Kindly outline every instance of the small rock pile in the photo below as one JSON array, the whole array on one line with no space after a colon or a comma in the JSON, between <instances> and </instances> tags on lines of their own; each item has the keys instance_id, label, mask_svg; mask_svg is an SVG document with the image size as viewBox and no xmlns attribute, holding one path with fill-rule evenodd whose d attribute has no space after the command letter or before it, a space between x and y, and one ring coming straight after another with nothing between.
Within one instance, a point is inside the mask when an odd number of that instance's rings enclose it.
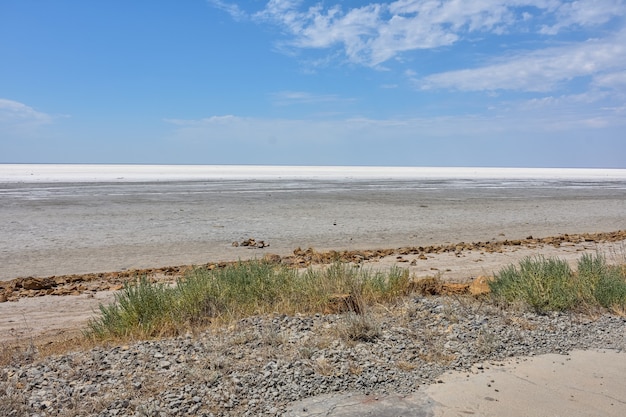
<instances>
[{"instance_id":1,"label":"small rock pile","mask_svg":"<svg viewBox=\"0 0 626 417\"><path fill-rule=\"evenodd\" d=\"M257 240L254 238L247 238L249 239L245 239L240 242L235 241L232 244L233 247L238 247L257 248L262 249L260 248L270 247L269 243L266 242L262 240Z\"/></svg>"},{"instance_id":2,"label":"small rock pile","mask_svg":"<svg viewBox=\"0 0 626 417\"><path fill-rule=\"evenodd\" d=\"M104 347L47 358L37 362L8 364L0 372L0 414L8 416L165 416L275 416L283 414L291 402L320 394L348 391L379 394L412 392L422 385L437 382L441 374L449 370L470 371L478 364L482 367L497 366L494 361L514 356L550 353L566 353L572 349L589 348L626 349L626 318L605 314L596 318L572 313L556 313L541 315L521 310L504 310L471 298L434 296L411 298L385 308L372 307L361 316L352 313L304 316L249 317L229 326L167 340L147 341L112 347ZM358 337L367 331L368 338Z\"/></svg>"}]
</instances>

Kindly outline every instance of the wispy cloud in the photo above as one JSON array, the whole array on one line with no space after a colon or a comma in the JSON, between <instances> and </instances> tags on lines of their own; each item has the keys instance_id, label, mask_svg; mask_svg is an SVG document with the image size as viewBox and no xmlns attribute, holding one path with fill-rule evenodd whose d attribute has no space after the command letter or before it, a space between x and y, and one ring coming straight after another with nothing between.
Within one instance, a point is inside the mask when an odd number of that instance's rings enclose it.
<instances>
[{"instance_id":1,"label":"wispy cloud","mask_svg":"<svg viewBox=\"0 0 626 417\"><path fill-rule=\"evenodd\" d=\"M617 16L622 16L626 14L625 5L623 0L584 0L586 1L560 2L554 10L555 23L550 25L545 25L541 28L540 33L553 35L564 29L574 26L594 26L606 23Z\"/></svg>"},{"instance_id":2,"label":"wispy cloud","mask_svg":"<svg viewBox=\"0 0 626 417\"><path fill-rule=\"evenodd\" d=\"M618 89L626 95L626 67L620 71L613 72L597 75L594 79L593 84L600 87L604 87L614 89Z\"/></svg>"},{"instance_id":3,"label":"wispy cloud","mask_svg":"<svg viewBox=\"0 0 626 417\"><path fill-rule=\"evenodd\" d=\"M365 143L374 144L386 143L388 147L401 143L412 146L417 143L445 138L462 138L479 141L485 138L515 137L520 140L530 136L547 140L577 136L583 133L599 132L603 129L623 129L626 125L622 109L597 109L590 112L585 107L588 98L572 96L559 97L547 97L522 103L504 104L487 113L428 117L412 117L381 119L354 117L332 120L290 119L268 119L230 115L188 120L165 120L176 126L175 136L184 141L215 143L266 143L270 138L275 142L286 144L331 144L337 148L358 146ZM557 132L560 136L552 136Z\"/></svg>"},{"instance_id":4,"label":"wispy cloud","mask_svg":"<svg viewBox=\"0 0 626 417\"><path fill-rule=\"evenodd\" d=\"M50 123L53 121L54 117L48 114L38 111L31 107L20 102L7 99L0 98L0 124L7 125L38 125Z\"/></svg>"},{"instance_id":5,"label":"wispy cloud","mask_svg":"<svg viewBox=\"0 0 626 417\"><path fill-rule=\"evenodd\" d=\"M315 94L307 92L297 91L283 91L271 94L271 98L274 104L277 105L284 106L296 104L309 104L332 103L350 102L355 100L348 98L343 98L337 95L329 94Z\"/></svg>"},{"instance_id":6,"label":"wispy cloud","mask_svg":"<svg viewBox=\"0 0 626 417\"><path fill-rule=\"evenodd\" d=\"M241 19L243 15L258 22L266 22L280 26L286 37L282 40L283 47L334 50L341 49L349 61L369 66L377 66L407 51L435 48L453 44L471 35L483 33L501 34L517 31L533 32L546 35L553 35L573 27L592 27L606 23L615 18L626 15L626 0L595 0L574 2L558 0L476 0L468 1L446 0L405 0L371 3L360 7L344 8L341 3L319 3L311 7L306 7L303 1L289 0L269 0L262 9L244 12L239 6L220 0L208 0L212 4L227 12L236 19Z\"/></svg>"},{"instance_id":7,"label":"wispy cloud","mask_svg":"<svg viewBox=\"0 0 626 417\"><path fill-rule=\"evenodd\" d=\"M528 52L523 52L499 59L483 67L438 73L416 80L421 89L449 88L464 91L503 90L513 90L537 92L544 92L552 90L560 84L578 77L591 76L598 76L600 80L604 79L604 86L609 84L610 76L602 73L626 70L626 30L608 39L593 39L586 42Z\"/></svg>"},{"instance_id":8,"label":"wispy cloud","mask_svg":"<svg viewBox=\"0 0 626 417\"><path fill-rule=\"evenodd\" d=\"M209 4L210 4L216 8L224 11L230 15L234 19L238 21L243 20L249 17L247 13L243 10L236 4L227 2L220 0L207 0Z\"/></svg>"}]
</instances>

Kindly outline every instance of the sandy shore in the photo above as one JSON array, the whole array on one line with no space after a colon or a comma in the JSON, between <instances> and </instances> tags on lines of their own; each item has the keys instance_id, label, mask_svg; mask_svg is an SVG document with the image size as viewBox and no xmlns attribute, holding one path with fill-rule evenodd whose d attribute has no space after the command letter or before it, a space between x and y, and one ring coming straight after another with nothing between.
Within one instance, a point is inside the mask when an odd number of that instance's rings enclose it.
<instances>
[{"instance_id":1,"label":"sandy shore","mask_svg":"<svg viewBox=\"0 0 626 417\"><path fill-rule=\"evenodd\" d=\"M112 302L116 291L123 283L139 274L145 274L159 280L173 281L182 274L186 266L102 274L60 276L32 281L18 279L0 284L0 296L6 302L0 302L0 342L8 342L33 338L57 340L76 335L94 315L99 305ZM407 269L414 278L437 276L448 282L468 282L479 276L489 276L508 264L515 263L527 256L557 257L569 261L573 266L583 253L604 255L611 264L622 263L626 260L626 231L606 234L564 236L519 241L500 241L485 243L485 247L475 249L469 245L437 245L423 249L403 247L379 251L345 252L345 260L356 260L363 268L387 270L395 266ZM327 261L328 253L315 253L284 256L281 261L304 267ZM34 288L36 283L48 283L51 287L38 290L26 288L26 281ZM268 253L252 249L242 249L259 255ZM370 254L370 259L361 260L362 256Z\"/></svg>"}]
</instances>

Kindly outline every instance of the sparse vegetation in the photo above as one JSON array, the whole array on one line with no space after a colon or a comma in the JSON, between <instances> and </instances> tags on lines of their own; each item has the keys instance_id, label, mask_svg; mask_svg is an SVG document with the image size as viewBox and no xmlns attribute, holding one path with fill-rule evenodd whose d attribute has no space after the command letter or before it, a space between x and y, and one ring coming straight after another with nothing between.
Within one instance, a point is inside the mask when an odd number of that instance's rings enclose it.
<instances>
[{"instance_id":1,"label":"sparse vegetation","mask_svg":"<svg viewBox=\"0 0 626 417\"><path fill-rule=\"evenodd\" d=\"M100 315L90 321L87 333L92 339L141 338L176 335L213 323L226 322L248 316L278 313L282 314L348 312L346 335L350 340L375 340L377 332L367 314L366 307L373 304L391 302L412 292L431 294L422 286L442 288L446 285L436 278L419 281L410 280L407 269L393 268L386 272L372 272L350 264L337 262L327 267L302 271L284 265L263 261L249 261L215 269L199 268L190 271L173 286L150 282L145 277L127 285L117 296L113 304L100 307ZM623 267L608 265L602 256L583 255L575 272L564 260L540 257L526 258L517 265L511 265L499 271L489 283L493 298L500 303L526 303L539 312L601 307L624 313L626 309L626 273Z\"/></svg>"},{"instance_id":2,"label":"sparse vegetation","mask_svg":"<svg viewBox=\"0 0 626 417\"><path fill-rule=\"evenodd\" d=\"M382 335L382 330L379 323L377 321L371 314L356 314L351 312L346 315L344 324L341 329L342 336L351 341L373 342Z\"/></svg>"},{"instance_id":3,"label":"sparse vegetation","mask_svg":"<svg viewBox=\"0 0 626 417\"><path fill-rule=\"evenodd\" d=\"M578 262L577 270L573 271L565 261L556 258L532 257L523 259L518 266L510 265L500 270L489 284L493 296L497 299L509 303L522 301L526 303L538 312L559 311L585 307L595 307L599 306L617 311L623 311L626 307L626 275L621 267L607 265L605 258L600 255L592 255L584 254Z\"/></svg>"},{"instance_id":4,"label":"sparse vegetation","mask_svg":"<svg viewBox=\"0 0 626 417\"><path fill-rule=\"evenodd\" d=\"M367 304L390 301L407 293L409 278L408 271L393 267L388 273L369 271L343 263L335 263L324 269L308 269L302 273L286 266L263 261L239 262L221 269L198 268L188 273L173 286L149 282L145 277L125 286L111 305L100 307L100 315L89 323L88 335L97 339L160 336L178 334L213 321L230 320L252 315L279 312L287 314L324 312L349 309L360 312ZM337 295L348 295L352 306L335 306Z\"/></svg>"}]
</instances>

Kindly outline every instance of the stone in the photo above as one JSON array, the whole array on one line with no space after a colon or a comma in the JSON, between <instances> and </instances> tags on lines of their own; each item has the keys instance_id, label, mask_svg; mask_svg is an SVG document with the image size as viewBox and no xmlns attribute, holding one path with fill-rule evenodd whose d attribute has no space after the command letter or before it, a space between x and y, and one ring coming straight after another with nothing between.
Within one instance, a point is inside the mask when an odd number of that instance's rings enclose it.
<instances>
[{"instance_id":1,"label":"stone","mask_svg":"<svg viewBox=\"0 0 626 417\"><path fill-rule=\"evenodd\" d=\"M280 263L281 261L281 257L280 255L268 253L264 255L263 260L267 262L274 263Z\"/></svg>"},{"instance_id":2,"label":"stone","mask_svg":"<svg viewBox=\"0 0 626 417\"><path fill-rule=\"evenodd\" d=\"M328 314L333 314L345 312L353 312L357 314L361 314L362 310L361 305L355 296L351 294L335 294L330 297L329 304L327 308Z\"/></svg>"},{"instance_id":3,"label":"stone","mask_svg":"<svg viewBox=\"0 0 626 417\"><path fill-rule=\"evenodd\" d=\"M470 284L460 283L443 283L442 286L442 294L449 295L455 294L459 295L468 293L469 285Z\"/></svg>"},{"instance_id":4,"label":"stone","mask_svg":"<svg viewBox=\"0 0 626 417\"><path fill-rule=\"evenodd\" d=\"M36 278L31 277L27 278L24 278L21 283L22 288L26 290L43 290L47 289L52 288L55 284L54 280L47 278Z\"/></svg>"},{"instance_id":5,"label":"stone","mask_svg":"<svg viewBox=\"0 0 626 417\"><path fill-rule=\"evenodd\" d=\"M473 280L469 287L469 293L475 296L478 296L490 293L490 288L488 284L492 277L480 276Z\"/></svg>"}]
</instances>

